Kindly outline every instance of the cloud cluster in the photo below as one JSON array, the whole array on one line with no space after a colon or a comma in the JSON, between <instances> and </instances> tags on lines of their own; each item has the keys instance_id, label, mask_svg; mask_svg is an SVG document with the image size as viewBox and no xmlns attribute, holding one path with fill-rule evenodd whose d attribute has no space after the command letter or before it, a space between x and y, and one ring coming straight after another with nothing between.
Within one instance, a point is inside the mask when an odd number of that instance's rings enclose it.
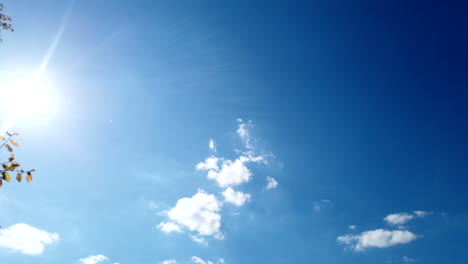
<instances>
[{"instance_id":1,"label":"cloud cluster","mask_svg":"<svg viewBox=\"0 0 468 264\"><path fill-rule=\"evenodd\" d=\"M224 204L229 203L238 207L242 206L251 200L251 195L234 189L236 187L247 183L252 180L253 174L248 166L253 163L267 163L265 156L255 154L249 129L253 127L252 121L244 122L238 118L238 127L237 132L245 148L245 151L237 150L238 157L231 159L227 159L222 157L210 156L195 166L196 171L205 171L208 180L213 180L222 190L221 197L217 197L204 191L199 189L197 193L191 197L182 198L177 201L176 205L165 213L170 221L162 222L156 227L165 233L180 232L186 229L196 233L188 235L195 242L201 244L208 244L203 236L211 236L217 239L223 239L224 236L220 230L221 224L221 218L220 211ZM274 178L267 177L268 184L266 189L271 189L275 188L279 185ZM216 152L216 143L214 139L210 139L208 146L213 152Z\"/></svg>"},{"instance_id":2,"label":"cloud cluster","mask_svg":"<svg viewBox=\"0 0 468 264\"><path fill-rule=\"evenodd\" d=\"M353 235L349 234L337 237L337 242L343 244L356 251L364 251L365 249L373 247L378 248L385 248L401 244L406 244L415 240L419 237L406 229L403 225L417 217L421 218L431 214L430 212L420 211L414 211L413 214L405 213L388 214L384 219L385 223L391 226L398 226L399 230L376 229L374 230L365 231L357 235ZM353 230L357 228L353 225L348 227Z\"/></svg>"},{"instance_id":3,"label":"cloud cluster","mask_svg":"<svg viewBox=\"0 0 468 264\"><path fill-rule=\"evenodd\" d=\"M11 249L28 255L40 255L44 251L45 245L50 244L59 240L59 234L55 233L51 233L36 228L23 223L18 223L0 231L0 247Z\"/></svg>"}]
</instances>

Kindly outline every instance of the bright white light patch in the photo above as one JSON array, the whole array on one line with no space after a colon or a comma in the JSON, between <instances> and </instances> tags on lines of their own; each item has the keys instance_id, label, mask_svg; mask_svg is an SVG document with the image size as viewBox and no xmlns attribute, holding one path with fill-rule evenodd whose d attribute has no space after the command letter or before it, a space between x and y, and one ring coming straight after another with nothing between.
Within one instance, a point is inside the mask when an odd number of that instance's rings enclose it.
<instances>
[{"instance_id":1,"label":"bright white light patch","mask_svg":"<svg viewBox=\"0 0 468 264\"><path fill-rule=\"evenodd\" d=\"M50 90L50 84L43 78L34 77L36 78L14 80L0 85L0 106L4 112L11 118L31 117L35 117L47 114L48 111L52 103L52 94Z\"/></svg>"}]
</instances>

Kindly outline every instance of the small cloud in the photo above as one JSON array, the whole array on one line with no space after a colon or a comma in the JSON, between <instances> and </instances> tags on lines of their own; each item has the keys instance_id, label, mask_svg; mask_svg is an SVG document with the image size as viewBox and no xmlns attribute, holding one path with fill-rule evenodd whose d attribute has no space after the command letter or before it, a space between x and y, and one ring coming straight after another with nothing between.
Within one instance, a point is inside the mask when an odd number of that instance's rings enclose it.
<instances>
[{"instance_id":1,"label":"small cloud","mask_svg":"<svg viewBox=\"0 0 468 264\"><path fill-rule=\"evenodd\" d=\"M174 264L178 262L174 259L168 259L170 260L165 260L160 263L162 264Z\"/></svg>"},{"instance_id":2,"label":"small cloud","mask_svg":"<svg viewBox=\"0 0 468 264\"><path fill-rule=\"evenodd\" d=\"M418 210L413 212L413 214L405 213L398 213L387 215L384 219L384 220L388 225L395 226L400 226L400 228L404 228L403 224L404 225L410 221L416 218L423 218L427 216L432 214L432 212L428 212Z\"/></svg>"},{"instance_id":3,"label":"small cloud","mask_svg":"<svg viewBox=\"0 0 468 264\"><path fill-rule=\"evenodd\" d=\"M192 256L191 259L191 261L197 264L213 264L213 262L209 261L205 261L202 259L198 257L194 256Z\"/></svg>"},{"instance_id":4,"label":"small cloud","mask_svg":"<svg viewBox=\"0 0 468 264\"><path fill-rule=\"evenodd\" d=\"M348 246L355 251L363 251L368 248L372 247L381 248L385 248L393 246L400 244L404 244L409 243L415 240L417 236L411 232L406 230L393 230L378 229L374 230L366 231L358 235L346 235L337 237L337 242Z\"/></svg>"},{"instance_id":5,"label":"small cloud","mask_svg":"<svg viewBox=\"0 0 468 264\"><path fill-rule=\"evenodd\" d=\"M202 237L201 237L194 235L190 235L191 240L199 244L206 245L207 245L207 241Z\"/></svg>"},{"instance_id":6,"label":"small cloud","mask_svg":"<svg viewBox=\"0 0 468 264\"><path fill-rule=\"evenodd\" d=\"M225 197L225 201L233 204L239 207L243 205L248 201L250 200L251 196L250 194L243 193L238 191L234 191L231 187L229 187L221 194Z\"/></svg>"},{"instance_id":7,"label":"small cloud","mask_svg":"<svg viewBox=\"0 0 468 264\"><path fill-rule=\"evenodd\" d=\"M269 176L267 176L267 186L265 188L266 190L270 190L278 187L278 182L273 178Z\"/></svg>"},{"instance_id":8,"label":"small cloud","mask_svg":"<svg viewBox=\"0 0 468 264\"><path fill-rule=\"evenodd\" d=\"M210 150L214 151L215 152L217 151L216 144L215 140L211 139L209 141L209 146Z\"/></svg>"},{"instance_id":9,"label":"small cloud","mask_svg":"<svg viewBox=\"0 0 468 264\"><path fill-rule=\"evenodd\" d=\"M321 200L314 203L314 210L317 214L318 213L324 208L330 207L334 205L333 204L330 200L324 199Z\"/></svg>"},{"instance_id":10,"label":"small cloud","mask_svg":"<svg viewBox=\"0 0 468 264\"><path fill-rule=\"evenodd\" d=\"M395 226L399 225L403 225L412 220L413 218L414 220L414 216L407 213L395 213L397 214L393 214L387 215L384 219L384 221L389 225Z\"/></svg>"},{"instance_id":11,"label":"small cloud","mask_svg":"<svg viewBox=\"0 0 468 264\"><path fill-rule=\"evenodd\" d=\"M415 260L415 259L405 256L403 258L403 262L407 263L412 262L416 261Z\"/></svg>"},{"instance_id":12,"label":"small cloud","mask_svg":"<svg viewBox=\"0 0 468 264\"><path fill-rule=\"evenodd\" d=\"M6 248L21 252L22 254L31 255L40 255L44 251L45 245L50 244L59 240L59 234L55 233L50 233L36 228L23 223L19 223L11 226L5 229L0 230L0 247Z\"/></svg>"},{"instance_id":13,"label":"small cloud","mask_svg":"<svg viewBox=\"0 0 468 264\"><path fill-rule=\"evenodd\" d=\"M423 218L427 216L432 214L432 212L421 211L420 210L412 212L418 217Z\"/></svg>"},{"instance_id":14,"label":"small cloud","mask_svg":"<svg viewBox=\"0 0 468 264\"><path fill-rule=\"evenodd\" d=\"M105 260L109 260L107 259L109 258L103 255L99 254L100 255L90 256L89 257L82 259L80 257L79 261L83 264L96 264L101 262Z\"/></svg>"},{"instance_id":15,"label":"small cloud","mask_svg":"<svg viewBox=\"0 0 468 264\"><path fill-rule=\"evenodd\" d=\"M177 232L182 232L181 227L173 223L169 222L161 222L157 227L157 228L166 233Z\"/></svg>"},{"instance_id":16,"label":"small cloud","mask_svg":"<svg viewBox=\"0 0 468 264\"><path fill-rule=\"evenodd\" d=\"M352 230L356 230L357 226L356 228L356 225L351 225L347 227Z\"/></svg>"}]
</instances>

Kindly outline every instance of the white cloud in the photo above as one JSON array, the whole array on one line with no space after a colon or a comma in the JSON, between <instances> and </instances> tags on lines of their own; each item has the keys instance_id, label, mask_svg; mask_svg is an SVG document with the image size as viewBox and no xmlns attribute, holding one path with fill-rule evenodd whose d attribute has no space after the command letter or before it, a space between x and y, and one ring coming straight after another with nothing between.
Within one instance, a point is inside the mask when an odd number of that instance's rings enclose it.
<instances>
[{"instance_id":1,"label":"white cloud","mask_svg":"<svg viewBox=\"0 0 468 264\"><path fill-rule=\"evenodd\" d=\"M266 190L268 190L272 189L277 188L278 184L278 182L273 178L269 176L267 176L267 183Z\"/></svg>"},{"instance_id":2,"label":"white cloud","mask_svg":"<svg viewBox=\"0 0 468 264\"><path fill-rule=\"evenodd\" d=\"M352 230L355 230L357 228L356 225L350 225L348 228Z\"/></svg>"},{"instance_id":3,"label":"white cloud","mask_svg":"<svg viewBox=\"0 0 468 264\"><path fill-rule=\"evenodd\" d=\"M83 264L96 264L105 260L108 260L108 257L105 256L100 254L99 255L91 256L88 257L83 259L80 258L80 262Z\"/></svg>"},{"instance_id":4,"label":"white cloud","mask_svg":"<svg viewBox=\"0 0 468 264\"><path fill-rule=\"evenodd\" d=\"M413 218L414 220L414 216L406 213L395 213L397 214L393 214L387 215L384 219L384 221L389 225L394 225L392 226L399 225L403 225L412 220Z\"/></svg>"},{"instance_id":5,"label":"white cloud","mask_svg":"<svg viewBox=\"0 0 468 264\"><path fill-rule=\"evenodd\" d=\"M157 228L166 233L177 232L182 232L181 227L173 223L169 222L161 222L157 227Z\"/></svg>"},{"instance_id":6,"label":"white cloud","mask_svg":"<svg viewBox=\"0 0 468 264\"><path fill-rule=\"evenodd\" d=\"M405 256L404 255L403 260L405 263L414 262L415 260L415 259Z\"/></svg>"},{"instance_id":7,"label":"white cloud","mask_svg":"<svg viewBox=\"0 0 468 264\"><path fill-rule=\"evenodd\" d=\"M8 248L29 255L40 255L44 251L45 245L50 244L54 242L59 240L59 234L55 233L50 233L33 227L23 223L18 223L0 231L0 247Z\"/></svg>"},{"instance_id":8,"label":"white cloud","mask_svg":"<svg viewBox=\"0 0 468 264\"><path fill-rule=\"evenodd\" d=\"M239 207L243 205L248 201L250 200L251 196L250 194L243 193L238 191L234 191L231 187L229 187L221 194L225 197L225 201L233 204Z\"/></svg>"},{"instance_id":9,"label":"white cloud","mask_svg":"<svg viewBox=\"0 0 468 264\"><path fill-rule=\"evenodd\" d=\"M195 242L203 245L207 245L207 241L202 237L201 237L194 235L190 235L191 240Z\"/></svg>"},{"instance_id":10,"label":"white cloud","mask_svg":"<svg viewBox=\"0 0 468 264\"><path fill-rule=\"evenodd\" d=\"M417 210L419 211L415 211L413 212L417 217L424 218L424 217L432 214L432 212L423 211Z\"/></svg>"},{"instance_id":11,"label":"white cloud","mask_svg":"<svg viewBox=\"0 0 468 264\"><path fill-rule=\"evenodd\" d=\"M215 170L215 171L219 170L218 163L219 159L216 157L210 157L206 159L205 162L201 162L196 165L196 169L199 170Z\"/></svg>"},{"instance_id":12,"label":"white cloud","mask_svg":"<svg viewBox=\"0 0 468 264\"><path fill-rule=\"evenodd\" d=\"M356 251L363 251L367 248L371 247L384 248L394 246L399 244L403 244L410 243L418 237L411 232L406 230L393 230L377 229L375 230L366 231L358 235L349 235L339 236L337 239L338 242L347 245Z\"/></svg>"},{"instance_id":13,"label":"white cloud","mask_svg":"<svg viewBox=\"0 0 468 264\"><path fill-rule=\"evenodd\" d=\"M174 259L169 259L171 260L165 260L160 263L162 264L174 264L178 262Z\"/></svg>"},{"instance_id":14,"label":"white cloud","mask_svg":"<svg viewBox=\"0 0 468 264\"><path fill-rule=\"evenodd\" d=\"M330 200L324 199L321 200L314 203L314 211L317 213L319 213L322 209L327 207L331 207L333 204Z\"/></svg>"},{"instance_id":15,"label":"white cloud","mask_svg":"<svg viewBox=\"0 0 468 264\"><path fill-rule=\"evenodd\" d=\"M211 179L216 181L220 187L224 188L239 185L245 183L251 180L252 176L251 171L247 168L246 163L251 162L259 162L263 161L263 156L256 156L250 155L248 156L241 156L234 161L230 160L222 160L221 169L218 165L219 159L215 157L211 157L200 163L196 165L197 170L208 170L207 178Z\"/></svg>"},{"instance_id":16,"label":"white cloud","mask_svg":"<svg viewBox=\"0 0 468 264\"><path fill-rule=\"evenodd\" d=\"M238 123L239 121L239 126L237 131L236 131L244 143L245 147L248 149L253 149L253 147L250 142L250 134L248 128L249 128L253 126L251 121L250 121L247 123L242 123L244 122L240 119L237 119Z\"/></svg>"},{"instance_id":17,"label":"white cloud","mask_svg":"<svg viewBox=\"0 0 468 264\"><path fill-rule=\"evenodd\" d=\"M212 151L216 152L217 151L216 144L215 140L211 139L209 141L209 147Z\"/></svg>"},{"instance_id":18,"label":"white cloud","mask_svg":"<svg viewBox=\"0 0 468 264\"><path fill-rule=\"evenodd\" d=\"M195 195L189 198L183 198L179 199L175 206L167 212L168 217L179 224L188 228L192 231L196 231L201 235L208 236L215 235L219 232L221 221L221 217L219 213L221 206L221 204L214 195L208 194L202 190L199 190Z\"/></svg>"},{"instance_id":19,"label":"white cloud","mask_svg":"<svg viewBox=\"0 0 468 264\"><path fill-rule=\"evenodd\" d=\"M198 257L194 256L192 256L191 259L192 262L199 264L213 264L213 262L209 261L205 261L202 259Z\"/></svg>"}]
</instances>

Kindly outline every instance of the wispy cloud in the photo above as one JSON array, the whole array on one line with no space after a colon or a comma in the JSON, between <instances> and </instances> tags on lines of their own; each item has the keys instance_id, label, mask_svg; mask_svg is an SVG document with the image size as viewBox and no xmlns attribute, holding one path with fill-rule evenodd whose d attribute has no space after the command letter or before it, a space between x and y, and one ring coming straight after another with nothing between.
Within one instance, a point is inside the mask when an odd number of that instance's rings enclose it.
<instances>
[{"instance_id":1,"label":"wispy cloud","mask_svg":"<svg viewBox=\"0 0 468 264\"><path fill-rule=\"evenodd\" d=\"M55 233L51 233L36 228L23 223L18 223L0 231L0 247L11 249L28 255L40 255L44 251L45 245L50 244L59 240L59 234Z\"/></svg>"},{"instance_id":2,"label":"wispy cloud","mask_svg":"<svg viewBox=\"0 0 468 264\"><path fill-rule=\"evenodd\" d=\"M229 187L221 194L225 197L225 201L233 204L239 207L243 205L250 200L251 196L252 195L248 194L233 190L231 187Z\"/></svg>"},{"instance_id":3,"label":"wispy cloud","mask_svg":"<svg viewBox=\"0 0 468 264\"><path fill-rule=\"evenodd\" d=\"M239 123L238 130L236 131L242 140L244 144L247 149L253 149L253 147L251 143L249 128L253 127L252 121L245 122L244 123L242 119L237 119L238 123Z\"/></svg>"},{"instance_id":4,"label":"wispy cloud","mask_svg":"<svg viewBox=\"0 0 468 264\"><path fill-rule=\"evenodd\" d=\"M358 235L348 235L340 236L336 239L339 243L344 244L348 246L355 251L363 251L368 248L372 247L381 248L385 248L393 246L400 244L404 244L409 243L415 240L417 236L411 232L406 230L393 230L378 229L374 230L366 231Z\"/></svg>"},{"instance_id":5,"label":"wispy cloud","mask_svg":"<svg viewBox=\"0 0 468 264\"><path fill-rule=\"evenodd\" d=\"M352 230L356 230L357 226L355 225L351 225L347 227Z\"/></svg>"},{"instance_id":6,"label":"wispy cloud","mask_svg":"<svg viewBox=\"0 0 468 264\"><path fill-rule=\"evenodd\" d=\"M192 262L199 264L213 264L213 262L209 261L205 261L202 259L196 256L192 256L191 259Z\"/></svg>"},{"instance_id":7,"label":"wispy cloud","mask_svg":"<svg viewBox=\"0 0 468 264\"><path fill-rule=\"evenodd\" d=\"M333 203L329 200L327 199L324 199L314 202L314 211L317 213L321 212L323 208L325 208L333 206Z\"/></svg>"},{"instance_id":8,"label":"wispy cloud","mask_svg":"<svg viewBox=\"0 0 468 264\"><path fill-rule=\"evenodd\" d=\"M162 264L174 264L178 262L174 259L168 259L170 260L165 260L160 263Z\"/></svg>"},{"instance_id":9,"label":"wispy cloud","mask_svg":"<svg viewBox=\"0 0 468 264\"><path fill-rule=\"evenodd\" d=\"M270 190L278 187L279 184L278 183L275 179L269 176L267 176L267 184L265 188L266 190Z\"/></svg>"},{"instance_id":10,"label":"wispy cloud","mask_svg":"<svg viewBox=\"0 0 468 264\"><path fill-rule=\"evenodd\" d=\"M416 261L415 260L415 259L405 256L403 258L403 262L408 263Z\"/></svg>"},{"instance_id":11,"label":"wispy cloud","mask_svg":"<svg viewBox=\"0 0 468 264\"><path fill-rule=\"evenodd\" d=\"M191 240L199 244L206 245L208 244L206 240L202 237L194 235L190 235Z\"/></svg>"}]
</instances>

